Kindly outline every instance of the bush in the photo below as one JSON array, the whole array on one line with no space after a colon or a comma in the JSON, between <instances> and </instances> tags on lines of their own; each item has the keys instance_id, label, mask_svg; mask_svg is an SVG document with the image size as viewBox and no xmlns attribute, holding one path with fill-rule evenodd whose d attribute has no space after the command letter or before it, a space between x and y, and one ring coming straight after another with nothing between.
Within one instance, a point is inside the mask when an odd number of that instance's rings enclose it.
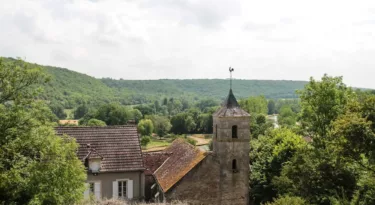
<instances>
[{"instance_id":1,"label":"bush","mask_svg":"<svg viewBox=\"0 0 375 205\"><path fill-rule=\"evenodd\" d=\"M142 136L141 139L141 146L145 147L150 143L151 139L151 137L149 136Z\"/></svg>"},{"instance_id":2,"label":"bush","mask_svg":"<svg viewBox=\"0 0 375 205\"><path fill-rule=\"evenodd\" d=\"M106 126L106 123L103 121L96 119L91 119L87 122L87 126L97 126L101 127Z\"/></svg>"},{"instance_id":3,"label":"bush","mask_svg":"<svg viewBox=\"0 0 375 205\"><path fill-rule=\"evenodd\" d=\"M191 138L187 138L186 141L191 144L195 146L196 146L197 142L196 140Z\"/></svg>"},{"instance_id":4,"label":"bush","mask_svg":"<svg viewBox=\"0 0 375 205\"><path fill-rule=\"evenodd\" d=\"M306 201L299 197L281 196L283 197L281 197L277 199L273 202L272 203L268 203L265 205L308 205L308 203Z\"/></svg>"}]
</instances>

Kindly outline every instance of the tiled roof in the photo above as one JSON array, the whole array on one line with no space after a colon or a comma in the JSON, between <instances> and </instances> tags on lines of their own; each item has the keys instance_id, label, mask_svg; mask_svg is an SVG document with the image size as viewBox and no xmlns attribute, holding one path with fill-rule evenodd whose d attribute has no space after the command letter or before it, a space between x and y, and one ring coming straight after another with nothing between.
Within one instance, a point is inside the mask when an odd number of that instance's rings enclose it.
<instances>
[{"instance_id":1,"label":"tiled roof","mask_svg":"<svg viewBox=\"0 0 375 205\"><path fill-rule=\"evenodd\" d=\"M152 175L164 162L164 161L170 157L172 153L162 152L150 152L148 153L143 153L143 159L144 165L146 169L145 172L146 175Z\"/></svg>"},{"instance_id":2,"label":"tiled roof","mask_svg":"<svg viewBox=\"0 0 375 205\"><path fill-rule=\"evenodd\" d=\"M182 139L176 139L164 152L170 152L173 154L155 171L154 175L163 191L166 192L183 177L200 162L206 157L206 153L195 147Z\"/></svg>"},{"instance_id":3,"label":"tiled roof","mask_svg":"<svg viewBox=\"0 0 375 205\"><path fill-rule=\"evenodd\" d=\"M75 138L79 145L78 154L79 159L83 160L89 155L90 151L95 150L95 153L102 157L101 166L101 172L112 172L123 171L142 170L144 169L140 144L136 126L109 126L105 127L56 127L55 129L58 135L62 135L65 134Z\"/></svg>"},{"instance_id":4,"label":"tiled roof","mask_svg":"<svg viewBox=\"0 0 375 205\"><path fill-rule=\"evenodd\" d=\"M221 108L213 114L214 116L221 117L234 117L251 116L247 112L241 109L233 93L232 89L231 88L227 97L223 103Z\"/></svg>"}]
</instances>

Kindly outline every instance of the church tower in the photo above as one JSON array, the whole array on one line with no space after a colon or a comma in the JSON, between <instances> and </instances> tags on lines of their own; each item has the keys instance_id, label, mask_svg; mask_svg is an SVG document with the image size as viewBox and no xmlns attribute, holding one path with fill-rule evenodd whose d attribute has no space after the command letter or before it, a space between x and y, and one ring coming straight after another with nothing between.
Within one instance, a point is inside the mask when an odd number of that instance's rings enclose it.
<instances>
[{"instance_id":1,"label":"church tower","mask_svg":"<svg viewBox=\"0 0 375 205\"><path fill-rule=\"evenodd\" d=\"M241 109L233 93L232 89L230 89L228 96L218 111L213 114L213 126L214 130L213 135L213 152L217 162L219 163L220 170L219 189L219 201L220 205L246 205L249 201L249 152L250 132L250 128L249 124L250 120L250 115L245 111Z\"/></svg>"}]
</instances>

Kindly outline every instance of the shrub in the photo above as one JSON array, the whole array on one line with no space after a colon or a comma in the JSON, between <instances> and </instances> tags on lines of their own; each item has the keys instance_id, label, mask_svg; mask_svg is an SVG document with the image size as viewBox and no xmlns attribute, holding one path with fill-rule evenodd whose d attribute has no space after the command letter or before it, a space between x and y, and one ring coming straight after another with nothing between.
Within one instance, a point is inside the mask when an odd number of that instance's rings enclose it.
<instances>
[{"instance_id":1,"label":"shrub","mask_svg":"<svg viewBox=\"0 0 375 205\"><path fill-rule=\"evenodd\" d=\"M191 138L187 138L186 141L191 144L195 146L196 146L197 142L196 140Z\"/></svg>"},{"instance_id":2,"label":"shrub","mask_svg":"<svg viewBox=\"0 0 375 205\"><path fill-rule=\"evenodd\" d=\"M273 202L272 203L268 203L265 205L308 205L308 203L306 201L299 197L281 196L283 197L281 197L277 199Z\"/></svg>"},{"instance_id":3,"label":"shrub","mask_svg":"<svg viewBox=\"0 0 375 205\"><path fill-rule=\"evenodd\" d=\"M150 143L151 139L151 137L147 136L142 136L141 139L141 146L145 147Z\"/></svg>"}]
</instances>

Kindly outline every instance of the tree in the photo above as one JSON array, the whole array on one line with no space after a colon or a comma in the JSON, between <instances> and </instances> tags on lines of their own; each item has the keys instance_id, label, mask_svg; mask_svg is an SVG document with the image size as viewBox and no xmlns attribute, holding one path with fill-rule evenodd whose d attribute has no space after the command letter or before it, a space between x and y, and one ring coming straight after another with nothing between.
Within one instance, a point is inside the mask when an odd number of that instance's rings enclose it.
<instances>
[{"instance_id":1,"label":"tree","mask_svg":"<svg viewBox=\"0 0 375 205\"><path fill-rule=\"evenodd\" d=\"M73 204L80 200L84 189L85 171L81 161L77 158L76 153L78 146L72 138L66 136L62 137L56 136L53 126L50 120L53 118L53 114L42 101L36 100L39 89L35 89L47 80L46 75L36 68L19 60L11 63L3 63L0 58L0 167L0 204Z\"/></svg>"},{"instance_id":2,"label":"tree","mask_svg":"<svg viewBox=\"0 0 375 205\"><path fill-rule=\"evenodd\" d=\"M130 110L124 106L121 105L116 103L109 103L111 104L106 104L100 107L99 108L95 116L95 118L103 121L108 125L124 125L132 118L132 114Z\"/></svg>"},{"instance_id":3,"label":"tree","mask_svg":"<svg viewBox=\"0 0 375 205\"><path fill-rule=\"evenodd\" d=\"M249 97L248 99L240 100L239 105L240 103L241 108L245 110L247 112L251 114L265 114L265 116L268 112L268 104L266 98L263 96L259 96L255 97Z\"/></svg>"},{"instance_id":4,"label":"tree","mask_svg":"<svg viewBox=\"0 0 375 205\"><path fill-rule=\"evenodd\" d=\"M276 108L275 101L271 99L271 100L268 101L268 114L271 115L275 114L276 112Z\"/></svg>"},{"instance_id":5,"label":"tree","mask_svg":"<svg viewBox=\"0 0 375 205\"><path fill-rule=\"evenodd\" d=\"M145 119L141 120L138 124L138 129L139 133L143 136L151 136L154 130L153 122L149 119Z\"/></svg>"},{"instance_id":6,"label":"tree","mask_svg":"<svg viewBox=\"0 0 375 205\"><path fill-rule=\"evenodd\" d=\"M257 139L253 139L250 143L250 161L252 169L250 177L250 183L251 191L250 196L255 203L258 204L270 201L278 195L278 191L272 182L276 177L280 176L283 165L289 161L295 154L298 150L303 148L306 144L302 137L293 133L291 130L284 128L271 130L267 135L261 136Z\"/></svg>"},{"instance_id":7,"label":"tree","mask_svg":"<svg viewBox=\"0 0 375 205\"><path fill-rule=\"evenodd\" d=\"M91 119L87 122L87 126L97 126L101 127L106 126L106 123L103 121L96 119Z\"/></svg>"},{"instance_id":8,"label":"tree","mask_svg":"<svg viewBox=\"0 0 375 205\"><path fill-rule=\"evenodd\" d=\"M137 109L133 109L132 112L132 117L135 121L136 123L140 122L138 121L141 120L143 116L141 112Z\"/></svg>"},{"instance_id":9,"label":"tree","mask_svg":"<svg viewBox=\"0 0 375 205\"><path fill-rule=\"evenodd\" d=\"M167 118L163 116L151 115L153 116L147 116L146 119L151 119L153 123L154 127L154 129L156 133L159 137L162 137L167 134L170 130L172 126L168 118Z\"/></svg>"},{"instance_id":10,"label":"tree","mask_svg":"<svg viewBox=\"0 0 375 205\"><path fill-rule=\"evenodd\" d=\"M308 203L303 199L299 197L292 197L288 196L284 196L275 200L274 202L270 203L266 203L266 205L308 205Z\"/></svg>"},{"instance_id":11,"label":"tree","mask_svg":"<svg viewBox=\"0 0 375 205\"><path fill-rule=\"evenodd\" d=\"M142 136L141 139L141 145L142 147L146 147L151 141L151 137L149 136Z\"/></svg>"},{"instance_id":12,"label":"tree","mask_svg":"<svg viewBox=\"0 0 375 205\"><path fill-rule=\"evenodd\" d=\"M79 105L74 111L74 119L79 119L86 115L88 113L89 109L86 104L81 104L83 105Z\"/></svg>"},{"instance_id":13,"label":"tree","mask_svg":"<svg viewBox=\"0 0 375 205\"><path fill-rule=\"evenodd\" d=\"M51 110L56 116L59 119L65 119L67 118L67 114L64 111L64 109L62 105L58 104L50 104L49 106Z\"/></svg>"},{"instance_id":14,"label":"tree","mask_svg":"<svg viewBox=\"0 0 375 205\"><path fill-rule=\"evenodd\" d=\"M351 89L347 87L342 81L342 77L331 77L325 74L320 81L316 81L312 78L310 78L310 82L306 84L304 89L298 92L300 96L301 100L302 114L301 118L302 120L302 126L312 135L325 137L332 124L331 123L341 114L343 114L345 107L353 98L354 93Z\"/></svg>"},{"instance_id":15,"label":"tree","mask_svg":"<svg viewBox=\"0 0 375 205\"><path fill-rule=\"evenodd\" d=\"M283 105L281 109L278 117L278 121L281 126L283 126L290 127L290 128L295 126L296 124L297 118L297 114L293 112L290 105Z\"/></svg>"}]
</instances>

